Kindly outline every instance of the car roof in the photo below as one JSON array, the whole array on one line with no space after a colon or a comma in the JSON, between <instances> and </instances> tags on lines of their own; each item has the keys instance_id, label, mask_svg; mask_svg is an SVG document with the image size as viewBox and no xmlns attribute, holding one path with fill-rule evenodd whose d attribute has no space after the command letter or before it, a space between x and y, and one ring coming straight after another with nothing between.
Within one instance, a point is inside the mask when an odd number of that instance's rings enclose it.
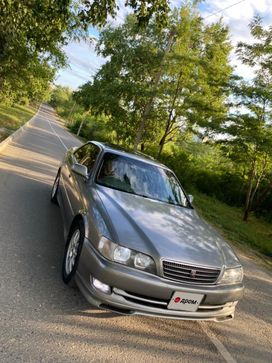
<instances>
[{"instance_id":1,"label":"car roof","mask_svg":"<svg viewBox=\"0 0 272 363\"><path fill-rule=\"evenodd\" d=\"M89 141L89 143L92 143L103 149L106 152L110 152L116 154L122 155L137 160L143 161L150 164L158 166L162 168L170 170L168 167L163 164L158 162L154 158L143 153L137 151L137 152L132 151L124 147L120 147L120 146L102 142L94 141Z\"/></svg>"}]
</instances>

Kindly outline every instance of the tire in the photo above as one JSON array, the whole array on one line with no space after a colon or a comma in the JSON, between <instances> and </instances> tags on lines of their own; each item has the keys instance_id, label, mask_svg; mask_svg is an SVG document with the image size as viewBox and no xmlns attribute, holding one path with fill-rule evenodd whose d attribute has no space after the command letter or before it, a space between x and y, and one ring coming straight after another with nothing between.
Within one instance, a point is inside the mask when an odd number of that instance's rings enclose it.
<instances>
[{"instance_id":1,"label":"tire","mask_svg":"<svg viewBox=\"0 0 272 363\"><path fill-rule=\"evenodd\" d=\"M78 265L81 252L84 239L84 225L82 221L78 221L74 223L70 231L67 239L62 266L62 277L65 284L68 284L73 287L75 286L74 278Z\"/></svg>"},{"instance_id":2,"label":"tire","mask_svg":"<svg viewBox=\"0 0 272 363\"><path fill-rule=\"evenodd\" d=\"M58 205L58 200L57 198L59 186L60 178L60 170L58 170L58 172L56 176L55 180L52 187L51 194L51 202L57 205Z\"/></svg>"}]
</instances>

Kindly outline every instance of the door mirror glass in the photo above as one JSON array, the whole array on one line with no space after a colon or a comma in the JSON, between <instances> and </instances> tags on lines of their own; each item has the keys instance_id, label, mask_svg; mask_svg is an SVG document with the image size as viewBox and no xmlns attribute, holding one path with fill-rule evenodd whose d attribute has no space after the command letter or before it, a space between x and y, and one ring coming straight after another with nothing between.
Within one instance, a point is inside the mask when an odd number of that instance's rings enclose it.
<instances>
[{"instance_id":1,"label":"door mirror glass","mask_svg":"<svg viewBox=\"0 0 272 363\"><path fill-rule=\"evenodd\" d=\"M80 165L82 164L74 163L76 164L72 165L71 169L74 173L79 175L85 178L86 179L88 179L88 170L86 166L84 165Z\"/></svg>"},{"instance_id":2,"label":"door mirror glass","mask_svg":"<svg viewBox=\"0 0 272 363\"><path fill-rule=\"evenodd\" d=\"M100 151L99 147L91 143L88 143L79 148L74 152L74 156L77 162L78 163L87 167L88 171L89 175L90 174L96 161L98 154L99 156Z\"/></svg>"},{"instance_id":3,"label":"door mirror glass","mask_svg":"<svg viewBox=\"0 0 272 363\"><path fill-rule=\"evenodd\" d=\"M188 195L188 197L190 204L192 204L194 199L193 195Z\"/></svg>"}]
</instances>

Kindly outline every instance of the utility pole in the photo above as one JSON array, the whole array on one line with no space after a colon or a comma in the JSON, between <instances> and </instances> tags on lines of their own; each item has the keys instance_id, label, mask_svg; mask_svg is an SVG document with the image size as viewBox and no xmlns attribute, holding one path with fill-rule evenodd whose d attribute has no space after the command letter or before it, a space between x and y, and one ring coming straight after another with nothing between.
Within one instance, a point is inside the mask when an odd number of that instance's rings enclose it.
<instances>
[{"instance_id":1,"label":"utility pole","mask_svg":"<svg viewBox=\"0 0 272 363\"><path fill-rule=\"evenodd\" d=\"M81 122L77 132L77 136L79 136L82 128L85 121L84 117ZM86 116L89 114L90 110L89 110L83 115Z\"/></svg>"}]
</instances>

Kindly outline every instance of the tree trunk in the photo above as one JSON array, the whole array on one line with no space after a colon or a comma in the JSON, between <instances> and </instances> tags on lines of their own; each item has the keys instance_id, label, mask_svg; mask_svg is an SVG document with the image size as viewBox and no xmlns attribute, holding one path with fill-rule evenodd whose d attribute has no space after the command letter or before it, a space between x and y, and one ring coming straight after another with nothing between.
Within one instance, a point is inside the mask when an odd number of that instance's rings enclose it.
<instances>
[{"instance_id":1,"label":"tree trunk","mask_svg":"<svg viewBox=\"0 0 272 363\"><path fill-rule=\"evenodd\" d=\"M250 203L253 186L254 173L255 163L254 161L254 165L253 165L251 170L249 176L248 190L247 191L245 205L244 210L243 221L247 221L248 219L249 214L250 210Z\"/></svg>"},{"instance_id":2,"label":"tree trunk","mask_svg":"<svg viewBox=\"0 0 272 363\"><path fill-rule=\"evenodd\" d=\"M134 145L133 149L135 153L136 152L141 141L144 130L146 123L146 119L150 112L153 104L153 100L155 96L156 95L152 96L145 108L141 122L136 134L136 136L134 141Z\"/></svg>"},{"instance_id":3,"label":"tree trunk","mask_svg":"<svg viewBox=\"0 0 272 363\"><path fill-rule=\"evenodd\" d=\"M267 195L272 188L272 181L271 181L266 188L263 189L263 190L257 198L257 200L255 204L255 208L258 208L264 201Z\"/></svg>"},{"instance_id":4,"label":"tree trunk","mask_svg":"<svg viewBox=\"0 0 272 363\"><path fill-rule=\"evenodd\" d=\"M157 156L158 159L160 157L163 150L163 146L164 147L167 134L166 132L165 132L159 143L159 148Z\"/></svg>"},{"instance_id":5,"label":"tree trunk","mask_svg":"<svg viewBox=\"0 0 272 363\"><path fill-rule=\"evenodd\" d=\"M261 173L260 176L259 176L255 187L251 194L249 205L249 211L253 210L252 209L253 203L255 196L260 184L262 179L263 173Z\"/></svg>"},{"instance_id":6,"label":"tree trunk","mask_svg":"<svg viewBox=\"0 0 272 363\"><path fill-rule=\"evenodd\" d=\"M171 122L173 114L173 112L180 87L180 81L182 74L182 72L180 72L178 78L174 96L172 102L171 108L169 112L168 118L166 123L166 127L163 135L159 143L159 148L157 156L159 158L162 152L163 148L165 144L166 138L169 133L170 130L174 123L175 122Z\"/></svg>"},{"instance_id":7,"label":"tree trunk","mask_svg":"<svg viewBox=\"0 0 272 363\"><path fill-rule=\"evenodd\" d=\"M134 151L137 151L138 146L141 141L144 130L146 123L146 121L149 115L153 105L154 98L156 97L158 85L160 81L162 75L163 67L165 62L166 56L170 50L174 39L175 33L173 30L170 34L168 42L161 62L160 67L156 75L154 84L150 99L149 100L145 106L142 118L134 140Z\"/></svg>"}]
</instances>

